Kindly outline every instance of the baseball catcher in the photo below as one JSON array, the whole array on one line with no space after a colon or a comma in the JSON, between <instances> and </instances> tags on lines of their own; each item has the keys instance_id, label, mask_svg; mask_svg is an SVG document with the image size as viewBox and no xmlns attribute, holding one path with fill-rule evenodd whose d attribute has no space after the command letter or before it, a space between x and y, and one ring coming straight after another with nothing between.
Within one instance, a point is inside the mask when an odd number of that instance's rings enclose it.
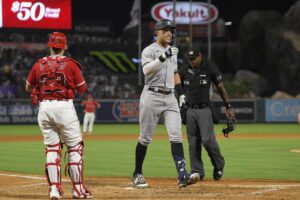
<instances>
[{"instance_id":1,"label":"baseball catcher","mask_svg":"<svg viewBox=\"0 0 300 200\"><path fill-rule=\"evenodd\" d=\"M46 149L46 158L45 171L49 187L49 195L50 199L55 200L62 198L63 193L61 185L61 163L63 143L67 147L68 161L67 165L72 184L72 194L73 198L80 199L92 198L91 192L85 187L84 178L84 145L82 136L80 130L80 126L76 111L74 107L73 100L75 97L75 90L80 95L84 94L86 90L86 83L81 71L82 65L72 58L63 55L68 48L66 35L59 32L54 32L50 35L48 44L50 55L39 59L33 66L26 80L26 91L31 92L32 105L39 104L38 123L44 138L44 142Z\"/></svg>"}]
</instances>

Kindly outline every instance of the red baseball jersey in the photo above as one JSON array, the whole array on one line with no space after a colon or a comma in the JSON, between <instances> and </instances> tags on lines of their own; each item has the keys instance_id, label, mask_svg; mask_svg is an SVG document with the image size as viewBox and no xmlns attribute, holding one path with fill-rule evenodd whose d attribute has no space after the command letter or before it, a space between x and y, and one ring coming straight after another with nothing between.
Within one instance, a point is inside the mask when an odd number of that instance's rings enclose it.
<instances>
[{"instance_id":1,"label":"red baseball jersey","mask_svg":"<svg viewBox=\"0 0 300 200\"><path fill-rule=\"evenodd\" d=\"M71 58L63 56L48 56L50 57L45 57L36 62L32 68L26 80L26 84L32 87L37 89L39 100L69 99L74 99L74 90L79 87L86 84L81 72L81 66L78 62Z\"/></svg>"},{"instance_id":2,"label":"red baseball jersey","mask_svg":"<svg viewBox=\"0 0 300 200\"><path fill-rule=\"evenodd\" d=\"M82 106L84 106L85 110L85 112L95 112L96 108L99 108L100 106L100 105L97 101L93 100L86 100L82 102Z\"/></svg>"}]
</instances>

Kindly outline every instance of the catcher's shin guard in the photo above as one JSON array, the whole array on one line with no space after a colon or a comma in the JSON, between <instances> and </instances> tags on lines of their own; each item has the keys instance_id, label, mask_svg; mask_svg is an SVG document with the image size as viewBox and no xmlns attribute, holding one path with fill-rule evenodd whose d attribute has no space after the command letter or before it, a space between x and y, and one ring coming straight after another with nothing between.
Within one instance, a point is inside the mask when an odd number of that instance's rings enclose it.
<instances>
[{"instance_id":1,"label":"catcher's shin guard","mask_svg":"<svg viewBox=\"0 0 300 200\"><path fill-rule=\"evenodd\" d=\"M50 197L59 198L60 198L63 193L62 189L61 188L61 159L62 145L63 144L60 143L53 145L47 145L46 148L46 162L45 169L47 180L49 184L49 187Z\"/></svg>"},{"instance_id":2,"label":"catcher's shin guard","mask_svg":"<svg viewBox=\"0 0 300 200\"><path fill-rule=\"evenodd\" d=\"M68 172L72 182L73 186L73 198L83 199L92 197L91 193L85 188L84 183L83 172L84 174L84 164L83 160L84 146L83 142L81 142L75 146L71 147L68 147L68 165L67 163L68 168Z\"/></svg>"}]
</instances>

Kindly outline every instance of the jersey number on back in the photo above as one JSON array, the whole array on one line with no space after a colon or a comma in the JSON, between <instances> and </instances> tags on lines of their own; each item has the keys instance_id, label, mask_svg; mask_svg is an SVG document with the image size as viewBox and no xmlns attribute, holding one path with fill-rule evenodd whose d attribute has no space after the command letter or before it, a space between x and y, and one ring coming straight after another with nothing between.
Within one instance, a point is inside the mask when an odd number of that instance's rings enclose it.
<instances>
[{"instance_id":1,"label":"jersey number on back","mask_svg":"<svg viewBox=\"0 0 300 200\"><path fill-rule=\"evenodd\" d=\"M44 86L51 86L53 87L54 85L59 86L66 86L66 79L64 73L60 72L55 72L52 77L45 73L40 75L40 83Z\"/></svg>"}]
</instances>

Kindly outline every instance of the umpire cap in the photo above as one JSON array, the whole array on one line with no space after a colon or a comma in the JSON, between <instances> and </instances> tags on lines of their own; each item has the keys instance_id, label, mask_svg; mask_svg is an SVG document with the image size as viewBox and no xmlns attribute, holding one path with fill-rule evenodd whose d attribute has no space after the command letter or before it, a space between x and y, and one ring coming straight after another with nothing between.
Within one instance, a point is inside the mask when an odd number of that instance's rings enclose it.
<instances>
[{"instance_id":1,"label":"umpire cap","mask_svg":"<svg viewBox=\"0 0 300 200\"><path fill-rule=\"evenodd\" d=\"M162 19L156 23L154 27L156 31L157 30L168 29L168 28L173 30L174 28L175 30L175 25L173 25L173 24L170 20L166 19Z\"/></svg>"},{"instance_id":2,"label":"umpire cap","mask_svg":"<svg viewBox=\"0 0 300 200\"><path fill-rule=\"evenodd\" d=\"M188 59L193 60L198 56L201 55L201 50L200 52L199 48L193 47L188 51L187 55Z\"/></svg>"}]
</instances>

